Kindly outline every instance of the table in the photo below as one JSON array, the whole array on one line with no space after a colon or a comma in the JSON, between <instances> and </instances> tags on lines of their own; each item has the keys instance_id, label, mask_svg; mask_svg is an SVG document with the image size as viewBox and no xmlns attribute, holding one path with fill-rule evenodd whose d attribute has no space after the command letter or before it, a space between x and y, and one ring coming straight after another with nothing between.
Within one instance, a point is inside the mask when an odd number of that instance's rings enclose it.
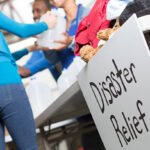
<instances>
[{"instance_id":1,"label":"table","mask_svg":"<svg viewBox=\"0 0 150 150\"><path fill-rule=\"evenodd\" d=\"M63 93L44 111L37 117L35 119L36 126L37 128L42 126L46 124L46 123L50 121L52 123L58 122L61 121L72 118L74 118L88 114L89 114L89 110L87 106L84 98L80 89L78 82L76 81Z\"/></svg>"},{"instance_id":2,"label":"table","mask_svg":"<svg viewBox=\"0 0 150 150\"><path fill-rule=\"evenodd\" d=\"M73 118L77 118L79 117L90 113L85 100L81 91L79 85L77 81L76 81L63 93L50 105L39 115L35 118L35 121L36 127L40 129L41 136L43 139L45 147L46 150L49 150L48 143L47 137L48 139L48 137L44 129L45 126L49 125L65 120ZM86 132L90 130L93 130L93 124L90 124L90 129L86 129ZM78 128L78 125L79 124L75 124L74 127L74 128ZM80 127L82 126L82 130L85 126L85 125L79 125ZM64 129L64 125L63 124L63 129ZM65 130L61 131L59 132L62 132ZM62 135L61 139L63 137ZM66 126L68 125L67 123ZM50 133L52 136L51 132ZM92 125L92 129L91 127ZM89 124L88 125L89 127ZM56 132L55 133L56 135ZM59 138L60 140L60 137Z\"/></svg>"}]
</instances>

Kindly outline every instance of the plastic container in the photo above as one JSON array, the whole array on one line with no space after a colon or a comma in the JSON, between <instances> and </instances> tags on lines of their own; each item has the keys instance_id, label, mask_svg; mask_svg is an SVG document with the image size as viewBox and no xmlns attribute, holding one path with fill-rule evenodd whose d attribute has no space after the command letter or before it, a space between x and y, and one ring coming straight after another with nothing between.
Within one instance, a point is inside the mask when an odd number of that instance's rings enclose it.
<instances>
[{"instance_id":1,"label":"plastic container","mask_svg":"<svg viewBox=\"0 0 150 150\"><path fill-rule=\"evenodd\" d=\"M54 49L61 46L61 44L53 42L56 40L64 40L65 36L61 33L64 33L66 30L66 22L65 18L57 14L57 11L53 10L52 13L53 14L57 16L57 22L55 27L46 31L42 33L37 36L37 44L41 46L47 47L51 49ZM42 20L42 16L40 20L41 22Z\"/></svg>"}]
</instances>

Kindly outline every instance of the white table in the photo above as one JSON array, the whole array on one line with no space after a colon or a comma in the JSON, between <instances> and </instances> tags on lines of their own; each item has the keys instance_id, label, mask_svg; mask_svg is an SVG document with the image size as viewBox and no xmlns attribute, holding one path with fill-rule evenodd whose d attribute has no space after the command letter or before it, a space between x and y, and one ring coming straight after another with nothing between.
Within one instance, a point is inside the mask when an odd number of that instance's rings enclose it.
<instances>
[{"instance_id":1,"label":"white table","mask_svg":"<svg viewBox=\"0 0 150 150\"><path fill-rule=\"evenodd\" d=\"M35 119L36 127L40 127L46 123L48 121L50 121L52 123L58 122L61 121L68 119L77 117L82 116L88 114L89 114L89 110L87 106L84 98L81 92L78 82L74 82L70 88L69 88L53 102L50 106L37 117Z\"/></svg>"}]
</instances>

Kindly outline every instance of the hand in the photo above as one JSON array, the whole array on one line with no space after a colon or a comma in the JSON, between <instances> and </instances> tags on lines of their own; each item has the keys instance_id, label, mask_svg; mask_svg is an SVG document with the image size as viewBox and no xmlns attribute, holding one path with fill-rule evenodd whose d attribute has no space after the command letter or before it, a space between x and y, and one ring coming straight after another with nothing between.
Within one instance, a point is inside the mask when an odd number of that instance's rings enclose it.
<instances>
[{"instance_id":1,"label":"hand","mask_svg":"<svg viewBox=\"0 0 150 150\"><path fill-rule=\"evenodd\" d=\"M64 33L62 33L65 38L63 39L65 40L55 40L54 43L58 43L62 45L60 46L58 46L60 47L53 49L59 51L66 48L70 45L73 40L73 37L68 35L65 31Z\"/></svg>"},{"instance_id":2,"label":"hand","mask_svg":"<svg viewBox=\"0 0 150 150\"><path fill-rule=\"evenodd\" d=\"M54 28L57 22L57 18L56 15L53 14L49 11L42 16L42 20L47 24L49 29Z\"/></svg>"},{"instance_id":3,"label":"hand","mask_svg":"<svg viewBox=\"0 0 150 150\"><path fill-rule=\"evenodd\" d=\"M20 66L18 66L18 71L20 75L20 76L24 77L28 77L31 73L30 70L24 67Z\"/></svg>"}]
</instances>

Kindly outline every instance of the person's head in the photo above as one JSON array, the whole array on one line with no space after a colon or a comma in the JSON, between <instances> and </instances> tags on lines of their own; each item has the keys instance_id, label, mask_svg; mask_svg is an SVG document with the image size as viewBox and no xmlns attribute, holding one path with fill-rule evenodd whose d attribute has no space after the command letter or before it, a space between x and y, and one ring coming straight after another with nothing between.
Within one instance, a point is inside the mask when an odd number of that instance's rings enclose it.
<instances>
[{"instance_id":1,"label":"person's head","mask_svg":"<svg viewBox=\"0 0 150 150\"><path fill-rule=\"evenodd\" d=\"M48 0L34 0L34 2L32 8L33 17L34 21L39 21L39 20L43 14L44 14L51 9L51 6Z\"/></svg>"}]
</instances>

